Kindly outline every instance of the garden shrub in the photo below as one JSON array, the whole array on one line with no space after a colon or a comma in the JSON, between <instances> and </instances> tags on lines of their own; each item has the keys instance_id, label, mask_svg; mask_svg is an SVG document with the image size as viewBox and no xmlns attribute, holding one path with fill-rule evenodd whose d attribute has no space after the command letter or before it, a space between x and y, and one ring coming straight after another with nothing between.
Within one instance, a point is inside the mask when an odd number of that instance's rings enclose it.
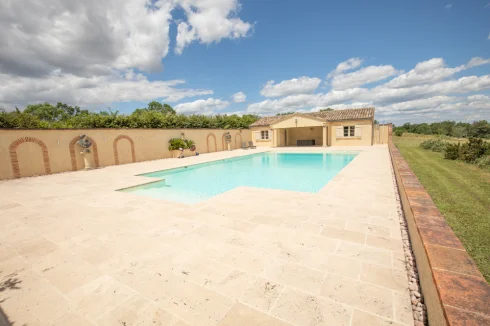
<instances>
[{"instance_id":1,"label":"garden shrub","mask_svg":"<svg viewBox=\"0 0 490 326\"><path fill-rule=\"evenodd\" d=\"M401 137L403 135L404 131L403 129L396 129L394 130L395 136Z\"/></svg>"},{"instance_id":2,"label":"garden shrub","mask_svg":"<svg viewBox=\"0 0 490 326\"><path fill-rule=\"evenodd\" d=\"M449 143L440 139L430 139L421 143L420 146L421 147L425 149L434 151L435 152L444 152L446 148Z\"/></svg>"},{"instance_id":3,"label":"garden shrub","mask_svg":"<svg viewBox=\"0 0 490 326\"><path fill-rule=\"evenodd\" d=\"M477 159L481 158L481 157L490 152L490 148L489 144L481 139L477 138L469 138L469 141L461 146L460 150L459 159L460 159L468 163L475 163Z\"/></svg>"},{"instance_id":4,"label":"garden shrub","mask_svg":"<svg viewBox=\"0 0 490 326\"><path fill-rule=\"evenodd\" d=\"M444 158L446 159L455 160L459 158L460 150L461 147L459 143L458 144L449 143L446 147L444 153Z\"/></svg>"},{"instance_id":5,"label":"garden shrub","mask_svg":"<svg viewBox=\"0 0 490 326\"><path fill-rule=\"evenodd\" d=\"M476 165L481 168L484 169L490 169L490 155L486 155L476 160Z\"/></svg>"}]
</instances>

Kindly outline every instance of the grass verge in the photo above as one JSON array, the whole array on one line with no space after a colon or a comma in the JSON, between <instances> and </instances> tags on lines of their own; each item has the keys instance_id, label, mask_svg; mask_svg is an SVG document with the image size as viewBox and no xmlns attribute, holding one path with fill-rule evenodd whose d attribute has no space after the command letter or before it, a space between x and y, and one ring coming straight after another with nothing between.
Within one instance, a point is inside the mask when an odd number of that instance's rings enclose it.
<instances>
[{"instance_id":1,"label":"grass verge","mask_svg":"<svg viewBox=\"0 0 490 326\"><path fill-rule=\"evenodd\" d=\"M445 160L442 154L422 149L418 146L422 141L427 140L427 136L420 137L409 135L404 135L400 137L393 137L394 143L419 179L455 233L462 242L468 252L475 261L485 278L490 282L490 173L473 165L458 161Z\"/></svg>"}]
</instances>

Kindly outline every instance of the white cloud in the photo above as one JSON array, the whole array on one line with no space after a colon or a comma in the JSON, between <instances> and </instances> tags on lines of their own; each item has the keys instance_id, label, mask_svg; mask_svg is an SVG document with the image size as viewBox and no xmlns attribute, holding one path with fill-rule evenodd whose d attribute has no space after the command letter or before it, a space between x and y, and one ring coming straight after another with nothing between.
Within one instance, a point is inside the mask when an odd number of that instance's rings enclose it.
<instances>
[{"instance_id":1,"label":"white cloud","mask_svg":"<svg viewBox=\"0 0 490 326\"><path fill-rule=\"evenodd\" d=\"M229 38L236 39L246 36L252 28L252 24L243 21L235 16L240 8L239 4L237 0L177 0L185 12L188 19L187 23L182 21L178 27L176 53L180 54L185 46L195 40L207 44L220 42L223 38Z\"/></svg>"},{"instance_id":2,"label":"white cloud","mask_svg":"<svg viewBox=\"0 0 490 326\"><path fill-rule=\"evenodd\" d=\"M385 65L381 66L370 66L366 67L354 72L346 74L340 74L333 77L331 81L332 88L337 89L343 89L361 86L367 84L379 81L398 74L398 72L393 66L389 65Z\"/></svg>"},{"instance_id":3,"label":"white cloud","mask_svg":"<svg viewBox=\"0 0 490 326\"><path fill-rule=\"evenodd\" d=\"M470 68L490 63L490 59L485 59L478 57L473 57L467 64L451 68L446 67L444 60L441 58L434 58L427 61L421 62L416 65L415 68L397 77L385 84L385 86L395 88L408 87L417 85L430 84L447 78L457 73Z\"/></svg>"},{"instance_id":4,"label":"white cloud","mask_svg":"<svg viewBox=\"0 0 490 326\"><path fill-rule=\"evenodd\" d=\"M451 4L447 4L446 6L445 4L445 9L449 9L452 8L453 5Z\"/></svg>"},{"instance_id":5,"label":"white cloud","mask_svg":"<svg viewBox=\"0 0 490 326\"><path fill-rule=\"evenodd\" d=\"M0 74L0 107L11 109L16 106L22 107L27 103L47 102L54 103L59 101L81 106L93 106L103 104L108 105L115 102L138 101L144 102L159 98L171 102L180 100L186 97L209 95L214 93L209 90L179 88L186 83L182 80L160 81L150 81L144 76L130 70L121 75L84 77L70 74L53 74L39 78L35 78L20 76L13 76L6 74Z\"/></svg>"},{"instance_id":6,"label":"white cloud","mask_svg":"<svg viewBox=\"0 0 490 326\"><path fill-rule=\"evenodd\" d=\"M294 94L300 94L311 93L315 91L318 87L322 80L318 78L312 78L304 76L303 77L286 80L282 81L277 84L272 80L267 82L265 86L261 90L260 94L266 97L279 97Z\"/></svg>"},{"instance_id":7,"label":"white cloud","mask_svg":"<svg viewBox=\"0 0 490 326\"><path fill-rule=\"evenodd\" d=\"M490 8L490 3L488 3L483 7L486 8Z\"/></svg>"},{"instance_id":8,"label":"white cloud","mask_svg":"<svg viewBox=\"0 0 490 326\"><path fill-rule=\"evenodd\" d=\"M210 115L215 114L219 111L229 106L229 102L219 99L209 98L205 100L203 99L197 100L193 102L182 103L175 106L175 110L179 113L188 114L193 114Z\"/></svg>"},{"instance_id":9,"label":"white cloud","mask_svg":"<svg viewBox=\"0 0 490 326\"><path fill-rule=\"evenodd\" d=\"M364 59L358 58L351 58L337 65L336 69L329 73L327 77L328 78L330 78L346 71L352 70L358 67L362 64L363 60Z\"/></svg>"},{"instance_id":10,"label":"white cloud","mask_svg":"<svg viewBox=\"0 0 490 326\"><path fill-rule=\"evenodd\" d=\"M341 89L334 88L327 93L307 94L297 94L250 104L247 108L246 113L250 113L266 115L292 111L309 111L327 107L338 108L373 106L377 108L377 115L395 121L399 119L410 119L413 112L418 118L439 119L442 111L446 116L441 118L450 118L446 115L451 114L451 119L465 119L469 116L473 117L478 116L490 119L489 96L475 93L490 89L490 75L454 77L455 73L477 66L490 63L490 59L474 58L465 64L454 68L449 68L445 66L443 59L435 58L417 64L415 68L406 73L375 87L352 87ZM335 78L343 75L339 74ZM357 85L361 82L352 84Z\"/></svg>"},{"instance_id":11,"label":"white cloud","mask_svg":"<svg viewBox=\"0 0 490 326\"><path fill-rule=\"evenodd\" d=\"M235 103L241 103L246 101L246 94L243 93L243 92L239 92L232 95L232 98Z\"/></svg>"},{"instance_id":12,"label":"white cloud","mask_svg":"<svg viewBox=\"0 0 490 326\"><path fill-rule=\"evenodd\" d=\"M178 7L183 8L188 21L179 23L177 41L177 48L180 53L184 46L193 41L209 44L227 38L237 38L245 36L250 30L252 26L236 17L239 6L238 0L159 0L155 1L141 0L107 0L103 1L91 0L74 2L70 0L19 0L0 2L0 70L17 74L32 75L47 74L58 68L63 72L78 74L110 74L112 69L121 69L134 68L145 71L157 71L161 69L161 59L167 56L169 48L169 27L172 21L172 10Z\"/></svg>"},{"instance_id":13,"label":"white cloud","mask_svg":"<svg viewBox=\"0 0 490 326\"><path fill-rule=\"evenodd\" d=\"M183 91L170 87L175 81L149 82L140 72L155 72L163 70L162 59L167 56L171 42L169 38L170 24L174 23L172 15L180 7L184 11L183 20L179 22L175 49L179 53L192 42L207 44L219 42L225 38L235 39L248 35L253 26L237 17L240 7L238 0L87 0L83 1L63 0L17 0L13 1L0 1L0 71L3 79L9 81L0 90L1 103L16 103L22 106L31 101L41 101L48 98L82 104L114 102L120 100L131 100L150 99L154 96L180 98L186 94L210 94L210 90L203 93L199 90ZM104 88L125 90L124 94L118 93L111 99L100 90ZM21 95L9 92L13 86L26 92ZM54 85L53 80L62 80L65 85ZM124 89L129 84L134 86L135 91ZM69 88L87 84L91 87ZM47 90L44 85L53 85Z\"/></svg>"}]
</instances>

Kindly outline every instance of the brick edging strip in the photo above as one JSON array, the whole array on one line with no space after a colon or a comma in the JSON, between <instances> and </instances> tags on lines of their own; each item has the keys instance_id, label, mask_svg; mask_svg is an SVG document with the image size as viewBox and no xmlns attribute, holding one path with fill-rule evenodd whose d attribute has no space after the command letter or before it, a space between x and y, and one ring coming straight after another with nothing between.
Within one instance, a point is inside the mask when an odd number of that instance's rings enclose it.
<instances>
[{"instance_id":1,"label":"brick edging strip","mask_svg":"<svg viewBox=\"0 0 490 326\"><path fill-rule=\"evenodd\" d=\"M478 268L435 205L427 192L393 143L390 135L389 150L395 174L404 213L407 220L410 238L418 268L421 287L427 309L429 325L472 325L490 325L490 285L485 279Z\"/></svg>"}]
</instances>

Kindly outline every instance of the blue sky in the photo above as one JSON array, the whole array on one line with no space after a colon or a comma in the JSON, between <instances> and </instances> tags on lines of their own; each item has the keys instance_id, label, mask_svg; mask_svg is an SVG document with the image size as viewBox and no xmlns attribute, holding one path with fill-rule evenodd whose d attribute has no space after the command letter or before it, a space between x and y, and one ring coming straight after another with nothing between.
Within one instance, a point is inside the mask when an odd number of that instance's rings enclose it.
<instances>
[{"instance_id":1,"label":"blue sky","mask_svg":"<svg viewBox=\"0 0 490 326\"><path fill-rule=\"evenodd\" d=\"M0 102L6 107L42 101L55 101L56 95L60 100L92 108L110 107L128 113L154 99L171 104L183 113L213 114L238 112L267 115L290 111L306 111L329 107L340 109L349 107L376 106L378 120L398 122L452 119L461 120L490 119L490 0L455 1L422 0L404 1L383 0L375 1L209 0L205 2L194 0L178 0L178 6L162 0L153 2L155 11L148 13L142 7L129 18L109 4L95 16L86 13L89 7L71 12L74 26L79 18L96 25L101 17L107 20L96 31L97 37L86 41L88 32L72 26L62 18L63 10L59 10L59 22L74 30L68 38L50 26L39 32L18 36L11 25L6 26L10 46L27 47L24 52L0 55L0 77L19 79L14 90L0 89ZM53 58L52 50L21 43L27 38L46 39L45 35L62 41ZM30 65L41 57L51 58L26 72L12 67ZM24 98L18 95L24 85L43 89ZM120 34L110 31L114 25L131 20ZM236 103L231 96L241 91L247 96L245 101ZM125 0L127 6L145 6L145 0ZM18 7L0 8L12 17L19 14ZM60 51L73 54L72 63L60 55ZM21 0L33 8L40 0ZM352 63L348 69L337 69L342 62ZM161 86L158 82L173 83L180 80L179 85ZM41 85L53 85L57 79L58 85L45 89ZM273 92L263 91L267 82ZM71 44L81 44L77 53ZM174 90L186 90L176 97ZM419 71L412 71L417 64L421 64ZM386 83L398 78L396 85ZM81 57L80 50L90 49Z\"/></svg>"}]
</instances>

